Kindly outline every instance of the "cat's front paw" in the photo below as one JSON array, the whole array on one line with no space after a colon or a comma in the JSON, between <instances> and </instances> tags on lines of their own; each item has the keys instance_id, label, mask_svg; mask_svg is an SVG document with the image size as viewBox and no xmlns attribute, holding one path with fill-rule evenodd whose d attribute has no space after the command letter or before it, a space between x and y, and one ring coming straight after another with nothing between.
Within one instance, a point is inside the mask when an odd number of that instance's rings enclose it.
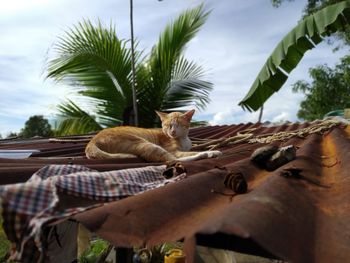
<instances>
[{"instance_id":1,"label":"cat's front paw","mask_svg":"<svg viewBox=\"0 0 350 263\"><path fill-rule=\"evenodd\" d=\"M199 156L198 157L202 159L210 158L214 158L219 156L223 154L219 151L207 151L199 153Z\"/></svg>"},{"instance_id":2,"label":"cat's front paw","mask_svg":"<svg viewBox=\"0 0 350 263\"><path fill-rule=\"evenodd\" d=\"M208 151L206 152L209 159L210 158L214 158L222 155L222 152L220 151L214 150L216 151Z\"/></svg>"}]
</instances>

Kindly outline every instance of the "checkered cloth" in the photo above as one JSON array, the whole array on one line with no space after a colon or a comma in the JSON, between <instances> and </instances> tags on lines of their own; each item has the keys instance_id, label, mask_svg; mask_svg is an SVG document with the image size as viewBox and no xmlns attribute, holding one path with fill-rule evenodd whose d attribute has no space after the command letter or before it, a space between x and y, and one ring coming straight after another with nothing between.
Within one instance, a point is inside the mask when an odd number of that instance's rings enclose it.
<instances>
[{"instance_id":1,"label":"checkered cloth","mask_svg":"<svg viewBox=\"0 0 350 263\"><path fill-rule=\"evenodd\" d=\"M0 196L2 203L3 227L9 239L14 245L11 258L25 262L45 262L45 250L47 247L45 227L66 219L75 214L105 203L144 192L184 178L185 174L166 180L162 174L167 169L165 165L120 170L103 172L99 172L80 165L52 165L42 168L37 172L25 183L0 186ZM64 207L61 201L62 197L68 196L89 204L76 207Z\"/></svg>"}]
</instances>

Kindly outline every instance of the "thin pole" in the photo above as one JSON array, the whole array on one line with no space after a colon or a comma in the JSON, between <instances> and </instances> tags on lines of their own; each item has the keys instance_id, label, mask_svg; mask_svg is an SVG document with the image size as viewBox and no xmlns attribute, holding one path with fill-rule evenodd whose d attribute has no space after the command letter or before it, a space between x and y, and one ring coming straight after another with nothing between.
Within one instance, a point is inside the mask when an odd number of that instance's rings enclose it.
<instances>
[{"instance_id":1,"label":"thin pole","mask_svg":"<svg viewBox=\"0 0 350 263\"><path fill-rule=\"evenodd\" d=\"M134 125L137 126L138 126L138 111L137 107L136 90L136 85L135 66L135 62L134 43L134 39L133 20L133 0L130 0L130 17L131 37L131 53L132 73L132 91L133 101L134 121Z\"/></svg>"},{"instance_id":2,"label":"thin pole","mask_svg":"<svg viewBox=\"0 0 350 263\"><path fill-rule=\"evenodd\" d=\"M264 105L262 105L260 109L259 117L258 121L260 124L262 119L263 113Z\"/></svg>"}]
</instances>

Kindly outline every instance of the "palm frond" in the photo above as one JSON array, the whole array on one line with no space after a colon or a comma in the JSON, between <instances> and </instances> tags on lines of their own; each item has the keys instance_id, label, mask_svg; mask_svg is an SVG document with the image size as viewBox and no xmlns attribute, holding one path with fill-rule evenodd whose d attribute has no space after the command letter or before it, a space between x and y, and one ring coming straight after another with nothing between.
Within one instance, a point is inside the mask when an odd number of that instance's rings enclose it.
<instances>
[{"instance_id":1,"label":"palm frond","mask_svg":"<svg viewBox=\"0 0 350 263\"><path fill-rule=\"evenodd\" d=\"M165 94L167 89L171 87L169 85L172 75L174 66L182 54L186 45L194 37L206 20L210 12L206 12L203 5L199 5L198 7L187 10L181 14L178 18L168 25L160 36L158 43L152 49L150 60L150 68L154 84L160 93Z\"/></svg>"},{"instance_id":2,"label":"palm frond","mask_svg":"<svg viewBox=\"0 0 350 263\"><path fill-rule=\"evenodd\" d=\"M58 55L47 63L47 77L52 78L59 82L67 82L80 95L84 98L84 107L96 117L96 120L71 101L67 104L60 105L59 109L68 116L73 115L78 112L92 123L92 118L99 127L107 127L114 126L120 123L125 111L132 105L131 75L131 51L126 46L128 42L117 38L115 29L111 24L109 28L104 28L99 21L95 27L89 20L85 20L72 28L66 31L55 46ZM142 52L136 52L136 89L139 107L140 124L145 127L153 126L156 120L154 110L159 110L165 107L176 108L195 104L199 108L204 108L205 104L209 102L209 93L212 88L212 84L204 79L204 70L192 62L187 61L181 56L185 46L195 35L207 19L209 12L204 11L204 7L202 5L184 12L173 22L169 24L161 35L157 44L153 48L147 60L142 56ZM77 118L66 118L65 123L68 130L89 130L78 126Z\"/></svg>"},{"instance_id":3,"label":"palm frond","mask_svg":"<svg viewBox=\"0 0 350 263\"><path fill-rule=\"evenodd\" d=\"M186 11L180 14L178 18L168 25L160 36L158 42L153 48L149 59L140 71L138 75L143 76L138 78L138 88L140 112L140 122L142 125L153 126L156 120L156 116L153 110L167 110L196 104L197 108L204 108L205 104L209 102L209 92L212 88L212 84L202 79L204 76L204 70L195 64L184 59L182 54L186 45L196 34L203 25L208 17L209 13L205 11L203 4L197 7Z\"/></svg>"},{"instance_id":4,"label":"palm frond","mask_svg":"<svg viewBox=\"0 0 350 263\"><path fill-rule=\"evenodd\" d=\"M305 52L313 48L322 41L324 36L329 35L339 30L343 30L350 20L350 1L345 1L329 6L313 14L306 17L294 28L287 34L277 46L267 60L257 77L249 91L239 105L245 109L257 111L269 97L280 89L286 81L290 72L296 67L303 56Z\"/></svg>"},{"instance_id":5,"label":"palm frond","mask_svg":"<svg viewBox=\"0 0 350 263\"><path fill-rule=\"evenodd\" d=\"M170 86L163 101L163 107L167 109L182 107L187 106L195 106L199 109L204 109L205 107L210 101L209 95L212 90L213 86L211 82L203 80L205 75L203 68L194 63L189 61L182 56L177 60L174 66Z\"/></svg>"},{"instance_id":6,"label":"palm frond","mask_svg":"<svg viewBox=\"0 0 350 263\"><path fill-rule=\"evenodd\" d=\"M212 89L212 84L209 82L196 79L191 78L187 79L184 79L176 81L172 81L171 85L171 89L168 91L166 96L162 104L164 109L175 109L188 106L196 107L199 109L204 109L206 105L210 102L209 94Z\"/></svg>"},{"instance_id":7,"label":"palm frond","mask_svg":"<svg viewBox=\"0 0 350 263\"><path fill-rule=\"evenodd\" d=\"M47 76L55 79L58 81L65 81L79 91L80 95L100 100L99 107L102 109L97 113L106 117L120 118L122 110L128 105L132 103L131 80L131 52L126 46L127 42L117 38L115 30L112 25L108 28L104 28L99 21L96 27L89 20L85 20L66 32L65 36L61 37L59 43L56 44L57 58L51 60L48 64L48 71ZM137 59L140 58L141 53L137 53ZM106 109L102 108L106 105Z\"/></svg>"},{"instance_id":8,"label":"palm frond","mask_svg":"<svg viewBox=\"0 0 350 263\"><path fill-rule=\"evenodd\" d=\"M96 121L94 117L93 117L83 110L77 105L72 101L68 100L67 102L62 103L57 107L59 112L59 117L58 121L59 121L58 127L56 131L56 135L67 135L84 134L97 131L102 129L101 125Z\"/></svg>"}]
</instances>

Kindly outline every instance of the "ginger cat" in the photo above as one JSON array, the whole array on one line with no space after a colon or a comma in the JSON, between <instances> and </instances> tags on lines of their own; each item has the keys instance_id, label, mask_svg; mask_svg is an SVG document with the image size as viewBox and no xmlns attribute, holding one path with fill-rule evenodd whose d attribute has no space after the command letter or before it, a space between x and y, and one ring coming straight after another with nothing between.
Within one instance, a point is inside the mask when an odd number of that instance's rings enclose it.
<instances>
[{"instance_id":1,"label":"ginger cat","mask_svg":"<svg viewBox=\"0 0 350 263\"><path fill-rule=\"evenodd\" d=\"M136 157L140 157L147 161L152 162L183 161L188 161L216 157L222 154L218 151L190 152L192 145L191 141L188 136L190 122L195 110L191 110L185 113L173 112L168 114L156 111L162 122L162 128L149 129L126 126L121 126L113 128L108 128L101 131L93 137L86 147L85 151L87 158L92 159L121 158Z\"/></svg>"}]
</instances>

